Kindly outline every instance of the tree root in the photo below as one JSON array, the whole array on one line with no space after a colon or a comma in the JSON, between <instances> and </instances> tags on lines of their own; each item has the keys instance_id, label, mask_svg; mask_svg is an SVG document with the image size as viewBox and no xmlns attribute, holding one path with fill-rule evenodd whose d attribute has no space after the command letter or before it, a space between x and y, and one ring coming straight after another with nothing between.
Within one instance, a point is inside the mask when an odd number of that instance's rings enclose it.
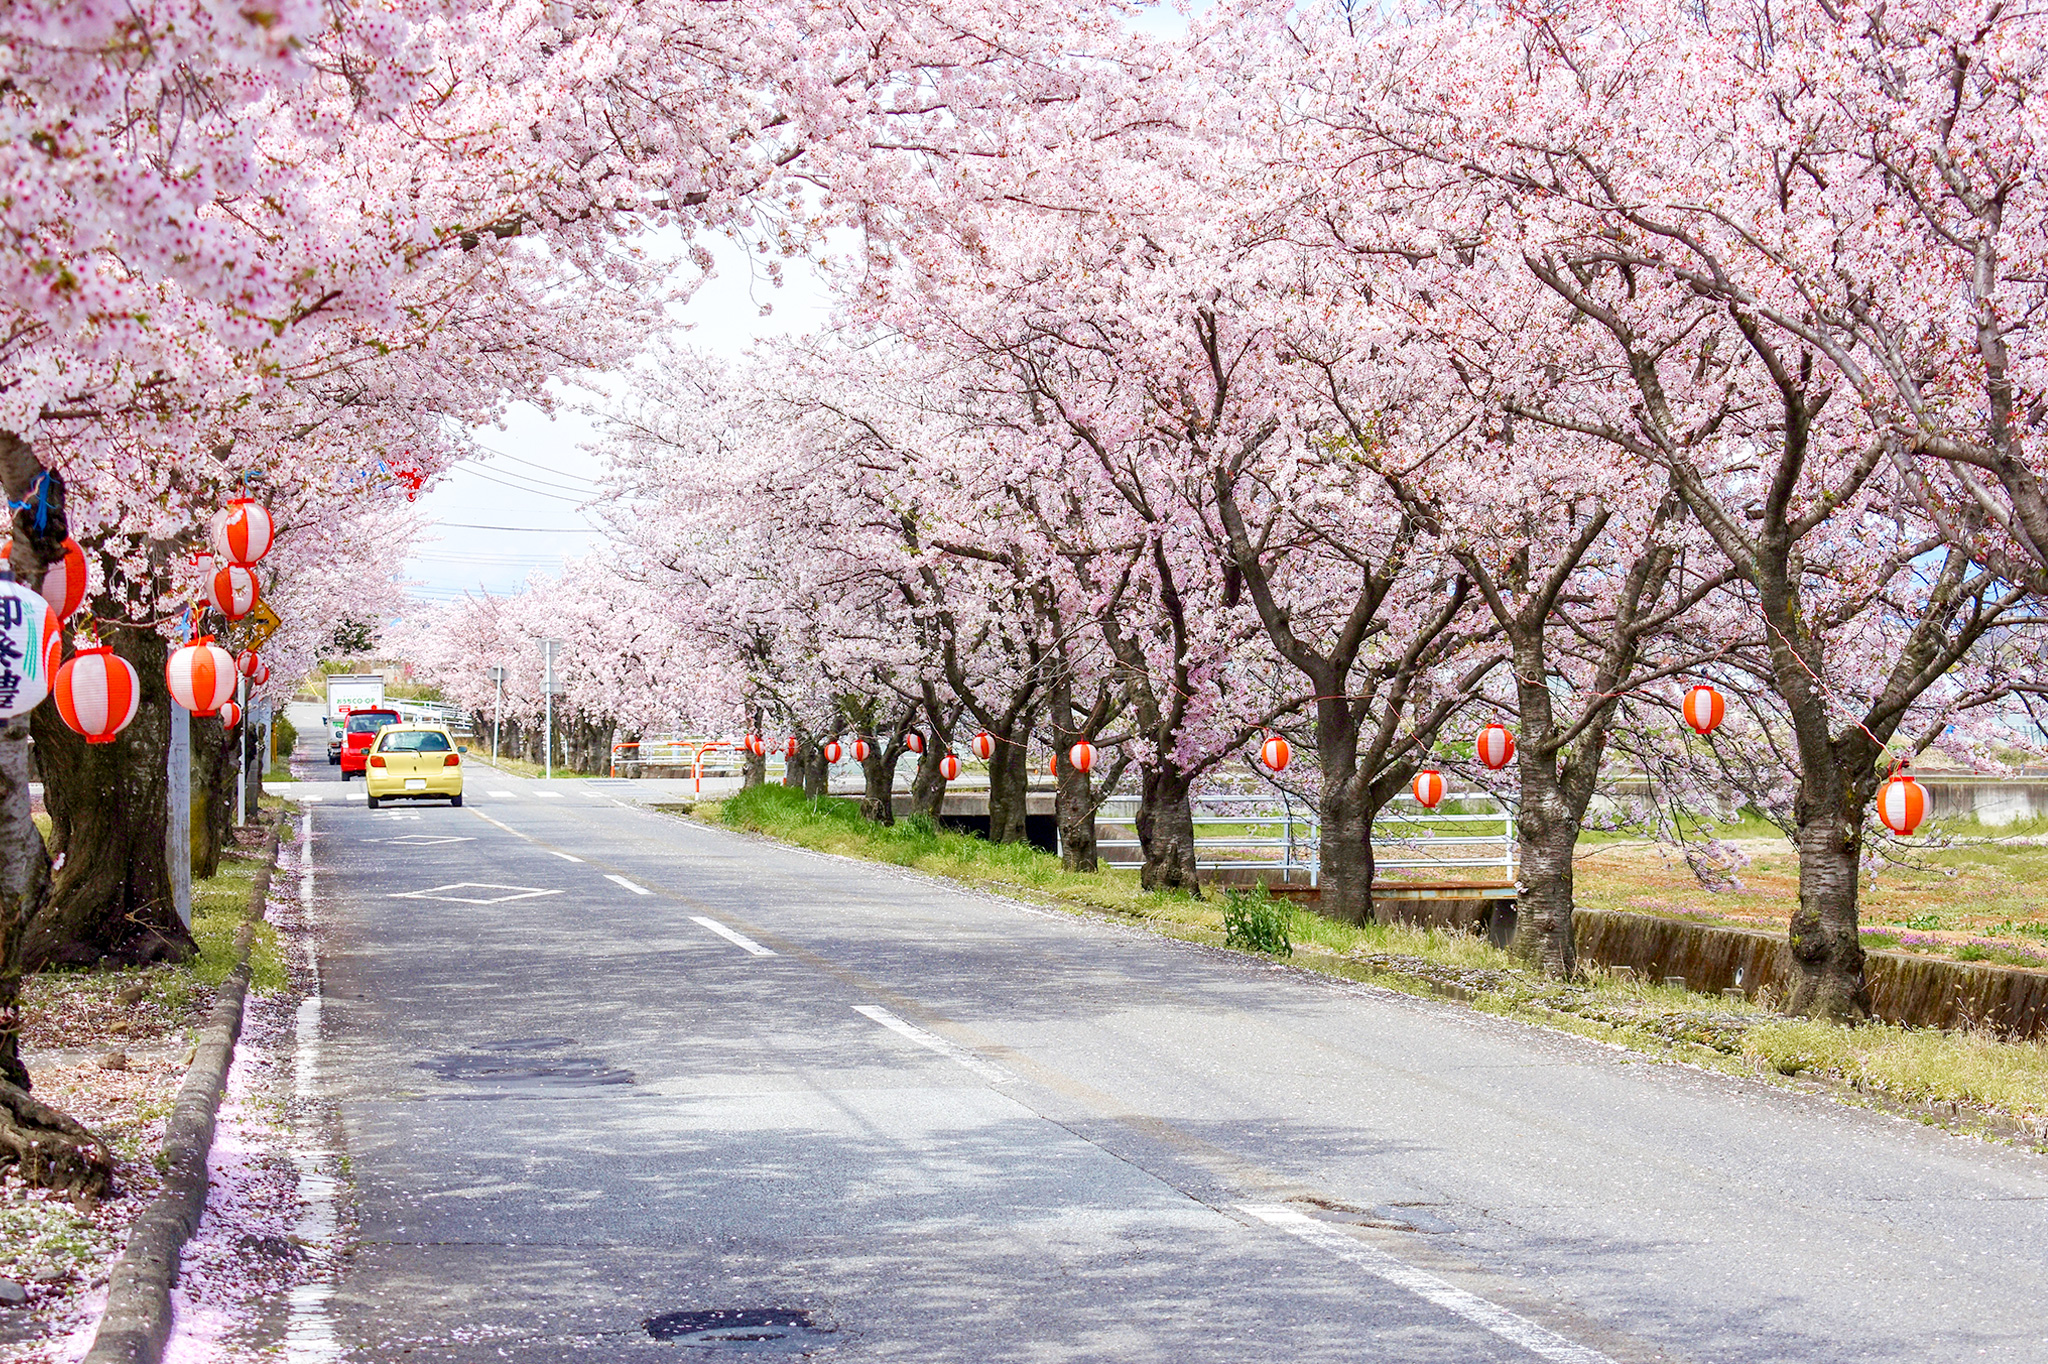
<instances>
[{"instance_id":1,"label":"tree root","mask_svg":"<svg viewBox=\"0 0 2048 1364\"><path fill-rule=\"evenodd\" d=\"M103 1141L73 1119L39 1102L16 1085L0 1081L0 1171L13 1165L27 1184L64 1192L82 1207L90 1208L111 1190L115 1166L111 1152Z\"/></svg>"}]
</instances>

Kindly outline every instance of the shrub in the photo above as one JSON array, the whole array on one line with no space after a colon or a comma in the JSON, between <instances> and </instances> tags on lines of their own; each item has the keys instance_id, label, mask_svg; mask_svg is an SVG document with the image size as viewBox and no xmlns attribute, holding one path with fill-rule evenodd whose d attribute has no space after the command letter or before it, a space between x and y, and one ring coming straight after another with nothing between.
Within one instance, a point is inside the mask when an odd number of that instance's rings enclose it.
<instances>
[{"instance_id":1,"label":"shrub","mask_svg":"<svg viewBox=\"0 0 2048 1364\"><path fill-rule=\"evenodd\" d=\"M1286 906L1273 900L1263 884L1247 889L1232 887L1226 890L1223 911L1226 945L1271 955L1292 955L1293 948L1288 929L1289 914Z\"/></svg>"}]
</instances>

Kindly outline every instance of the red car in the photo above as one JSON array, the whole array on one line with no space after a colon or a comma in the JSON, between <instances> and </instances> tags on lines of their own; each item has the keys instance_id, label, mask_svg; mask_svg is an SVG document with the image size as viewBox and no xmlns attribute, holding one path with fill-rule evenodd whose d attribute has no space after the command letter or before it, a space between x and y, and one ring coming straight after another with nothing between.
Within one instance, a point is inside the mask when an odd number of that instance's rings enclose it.
<instances>
[{"instance_id":1,"label":"red car","mask_svg":"<svg viewBox=\"0 0 2048 1364\"><path fill-rule=\"evenodd\" d=\"M401 716L394 710L379 708L361 708L345 713L342 748L339 757L343 780L362 775L366 766L368 752L382 727L401 723Z\"/></svg>"}]
</instances>

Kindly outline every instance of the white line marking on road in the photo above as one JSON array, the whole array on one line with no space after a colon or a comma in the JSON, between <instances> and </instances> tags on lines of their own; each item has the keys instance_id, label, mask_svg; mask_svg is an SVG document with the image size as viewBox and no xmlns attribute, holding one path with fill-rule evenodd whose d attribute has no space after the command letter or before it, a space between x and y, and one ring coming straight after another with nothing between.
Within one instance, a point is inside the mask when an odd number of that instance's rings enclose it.
<instances>
[{"instance_id":1,"label":"white line marking on road","mask_svg":"<svg viewBox=\"0 0 2048 1364\"><path fill-rule=\"evenodd\" d=\"M1001 1082L1012 1078L1009 1074L956 1044L907 1022L889 1011L878 1006L854 1006L854 1011L926 1048L934 1051L992 1081Z\"/></svg>"},{"instance_id":2,"label":"white line marking on road","mask_svg":"<svg viewBox=\"0 0 2048 1364\"><path fill-rule=\"evenodd\" d=\"M638 895L646 896L652 894L650 890L634 883L623 876L616 874L606 874L606 879Z\"/></svg>"},{"instance_id":3,"label":"white line marking on road","mask_svg":"<svg viewBox=\"0 0 2048 1364\"><path fill-rule=\"evenodd\" d=\"M762 945L743 934L711 918L700 916L692 916L692 921L737 945L752 955L761 956L770 956L777 955L774 951Z\"/></svg>"},{"instance_id":4,"label":"white line marking on road","mask_svg":"<svg viewBox=\"0 0 2048 1364\"><path fill-rule=\"evenodd\" d=\"M516 799L517 797L514 792L501 790L494 790L487 793L495 798L510 799Z\"/></svg>"},{"instance_id":5,"label":"white line marking on road","mask_svg":"<svg viewBox=\"0 0 2048 1364\"><path fill-rule=\"evenodd\" d=\"M500 829L516 836L530 840L530 836L508 826L481 811L472 808L471 813Z\"/></svg>"},{"instance_id":6,"label":"white line marking on road","mask_svg":"<svg viewBox=\"0 0 2048 1364\"><path fill-rule=\"evenodd\" d=\"M1572 1342L1507 1309L1412 1266L1294 1208L1277 1205L1242 1205L1239 1211L1311 1243L1381 1279L1461 1317L1553 1364L1615 1364L1608 1355Z\"/></svg>"},{"instance_id":7,"label":"white line marking on road","mask_svg":"<svg viewBox=\"0 0 2048 1364\"><path fill-rule=\"evenodd\" d=\"M553 855L564 860L574 863L580 863L584 860L566 853L550 849L544 849Z\"/></svg>"},{"instance_id":8,"label":"white line marking on road","mask_svg":"<svg viewBox=\"0 0 2048 1364\"><path fill-rule=\"evenodd\" d=\"M563 798L562 793L554 791L542 790L534 793L537 797L544 798Z\"/></svg>"},{"instance_id":9,"label":"white line marking on road","mask_svg":"<svg viewBox=\"0 0 2048 1364\"><path fill-rule=\"evenodd\" d=\"M289 1149L303 1206L295 1222L296 1239L311 1250L316 1261L329 1261L338 1227L336 1181L321 1168L325 1156L316 1139L303 1139L312 1117L307 1111L318 1097L315 1082L320 1056L321 1004L319 965L314 932L312 820L309 808L304 818L300 916L307 928L306 947L311 990L298 1007L295 1022L293 1090L299 1108ZM291 1289L284 1346L287 1364L332 1364L344 1356L327 1306L334 1290L327 1265L322 1265L322 1274Z\"/></svg>"}]
</instances>

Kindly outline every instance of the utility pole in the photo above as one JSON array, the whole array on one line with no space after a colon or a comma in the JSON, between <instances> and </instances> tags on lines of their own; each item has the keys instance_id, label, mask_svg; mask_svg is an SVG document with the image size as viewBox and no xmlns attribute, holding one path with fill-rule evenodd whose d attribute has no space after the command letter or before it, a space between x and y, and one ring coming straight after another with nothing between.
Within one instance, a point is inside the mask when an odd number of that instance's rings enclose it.
<instances>
[{"instance_id":1,"label":"utility pole","mask_svg":"<svg viewBox=\"0 0 2048 1364\"><path fill-rule=\"evenodd\" d=\"M494 766L498 763L499 756L500 719L502 708L503 687L506 674L505 669L498 665L491 665L486 674L495 687L493 726L492 760Z\"/></svg>"},{"instance_id":2,"label":"utility pole","mask_svg":"<svg viewBox=\"0 0 2048 1364\"><path fill-rule=\"evenodd\" d=\"M556 689L556 679L554 669L555 650L565 642L561 640L549 638L542 641L544 649L544 675L545 711L544 744L545 776L549 781L552 777L552 725L553 701Z\"/></svg>"},{"instance_id":3,"label":"utility pole","mask_svg":"<svg viewBox=\"0 0 2048 1364\"><path fill-rule=\"evenodd\" d=\"M246 825L250 719L248 714L249 702L249 679L245 676L237 676L237 702L241 719L237 726L238 743L237 748L236 810L234 823L237 829Z\"/></svg>"}]
</instances>

